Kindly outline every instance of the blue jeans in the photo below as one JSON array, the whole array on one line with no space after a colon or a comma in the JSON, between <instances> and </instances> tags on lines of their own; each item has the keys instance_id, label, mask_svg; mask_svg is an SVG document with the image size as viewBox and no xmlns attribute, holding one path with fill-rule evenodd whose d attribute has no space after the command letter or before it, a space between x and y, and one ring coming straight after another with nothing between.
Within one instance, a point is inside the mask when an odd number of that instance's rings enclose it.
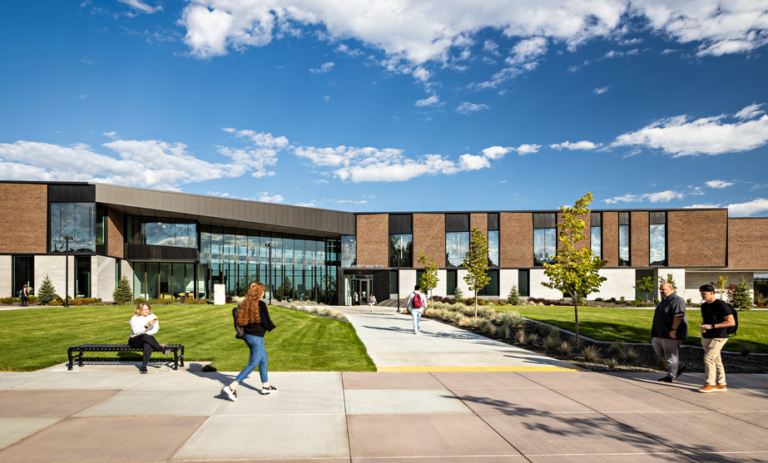
<instances>
[{"instance_id":1,"label":"blue jeans","mask_svg":"<svg viewBox=\"0 0 768 463\"><path fill-rule=\"evenodd\" d=\"M240 383L258 366L262 383L268 383L268 376L267 367L268 359L264 344L264 339L265 338L246 334L244 340L250 349L250 355L248 365L240 372L235 381Z\"/></svg>"},{"instance_id":2,"label":"blue jeans","mask_svg":"<svg viewBox=\"0 0 768 463\"><path fill-rule=\"evenodd\" d=\"M414 328L414 333L418 333L420 330L420 324L422 313L422 309L419 309L411 308L411 312L413 320Z\"/></svg>"}]
</instances>

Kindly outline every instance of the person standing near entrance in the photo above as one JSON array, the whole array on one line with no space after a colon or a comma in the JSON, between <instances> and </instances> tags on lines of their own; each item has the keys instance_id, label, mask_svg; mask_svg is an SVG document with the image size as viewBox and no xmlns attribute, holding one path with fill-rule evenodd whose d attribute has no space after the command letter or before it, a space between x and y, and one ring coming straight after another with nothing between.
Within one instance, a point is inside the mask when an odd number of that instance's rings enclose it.
<instances>
[{"instance_id":1,"label":"person standing near entrance","mask_svg":"<svg viewBox=\"0 0 768 463\"><path fill-rule=\"evenodd\" d=\"M685 303L681 296L674 293L674 287L669 283L663 283L658 290L663 298L655 310L652 328L652 345L657 355L662 356L667 364L668 371L667 375L658 381L672 383L687 369L685 364L679 365L679 348L683 341L688 339L688 327Z\"/></svg>"},{"instance_id":2,"label":"person standing near entrance","mask_svg":"<svg viewBox=\"0 0 768 463\"><path fill-rule=\"evenodd\" d=\"M373 311L373 307L377 302L375 296L372 294L371 294L368 299L368 300L370 307L372 313Z\"/></svg>"},{"instance_id":3,"label":"person standing near entrance","mask_svg":"<svg viewBox=\"0 0 768 463\"><path fill-rule=\"evenodd\" d=\"M413 320L414 334L418 334L420 331L420 324L422 311L427 299L425 295L420 292L420 285L416 285L413 292L409 294L406 304L406 308L410 310Z\"/></svg>"},{"instance_id":4,"label":"person standing near entrance","mask_svg":"<svg viewBox=\"0 0 768 463\"><path fill-rule=\"evenodd\" d=\"M728 340L728 328L736 325L733 308L729 305L715 296L715 289L713 285L704 285L700 287L701 298L705 301L701 307L703 324L699 327L702 333L701 339L704 350L704 361L706 377L706 384L698 391L704 393L715 391L727 391L725 374L720 351Z\"/></svg>"},{"instance_id":5,"label":"person standing near entrance","mask_svg":"<svg viewBox=\"0 0 768 463\"><path fill-rule=\"evenodd\" d=\"M354 292L353 299L353 304L354 306L358 306L359 304L359 296L358 292Z\"/></svg>"},{"instance_id":6,"label":"person standing near entrance","mask_svg":"<svg viewBox=\"0 0 768 463\"><path fill-rule=\"evenodd\" d=\"M24 284L20 293L21 306L27 306L28 304L29 289L27 284Z\"/></svg>"}]
</instances>

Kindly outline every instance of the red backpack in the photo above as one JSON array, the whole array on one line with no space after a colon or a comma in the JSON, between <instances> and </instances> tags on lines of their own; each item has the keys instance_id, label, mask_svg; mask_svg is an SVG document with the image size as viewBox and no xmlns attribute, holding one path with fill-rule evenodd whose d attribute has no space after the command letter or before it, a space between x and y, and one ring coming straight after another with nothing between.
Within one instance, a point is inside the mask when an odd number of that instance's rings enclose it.
<instances>
[{"instance_id":1,"label":"red backpack","mask_svg":"<svg viewBox=\"0 0 768 463\"><path fill-rule=\"evenodd\" d=\"M414 293L414 295L412 303L413 308L417 308L418 309L422 308L422 302L420 294L416 293Z\"/></svg>"}]
</instances>

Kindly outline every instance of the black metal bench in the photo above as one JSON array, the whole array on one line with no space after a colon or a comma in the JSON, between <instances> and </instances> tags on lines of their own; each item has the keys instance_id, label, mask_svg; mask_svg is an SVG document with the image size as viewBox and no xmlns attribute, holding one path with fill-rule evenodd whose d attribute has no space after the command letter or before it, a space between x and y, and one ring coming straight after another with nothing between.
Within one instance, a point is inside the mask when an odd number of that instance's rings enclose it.
<instances>
[{"instance_id":1,"label":"black metal bench","mask_svg":"<svg viewBox=\"0 0 768 463\"><path fill-rule=\"evenodd\" d=\"M68 370L72 370L76 358L80 367L84 366L83 360L94 361L110 361L114 362L117 359L111 358L92 358L84 359L84 352L134 352L143 353L143 348L134 348L127 344L85 344L68 348ZM179 364L184 367L184 346L177 344L170 344L166 347L173 352L174 362L173 370L178 370Z\"/></svg>"}]
</instances>

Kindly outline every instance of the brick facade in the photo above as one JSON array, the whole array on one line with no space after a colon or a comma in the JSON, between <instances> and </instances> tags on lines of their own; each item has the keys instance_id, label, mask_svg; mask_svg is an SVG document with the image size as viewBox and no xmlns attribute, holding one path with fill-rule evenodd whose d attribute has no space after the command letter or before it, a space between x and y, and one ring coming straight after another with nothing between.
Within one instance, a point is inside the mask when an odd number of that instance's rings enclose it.
<instances>
[{"instance_id":1,"label":"brick facade","mask_svg":"<svg viewBox=\"0 0 768 463\"><path fill-rule=\"evenodd\" d=\"M577 216L585 223L585 228L583 234L585 237L585 239L575 244L574 249L579 250L590 246L591 228L591 215L589 214ZM559 241L560 226L564 223L564 216L562 212L557 212L557 223L558 225L556 246L559 250L562 246L562 242Z\"/></svg>"},{"instance_id":2,"label":"brick facade","mask_svg":"<svg viewBox=\"0 0 768 463\"><path fill-rule=\"evenodd\" d=\"M650 262L649 249L649 211L632 211L630 218L630 263L631 267L648 267Z\"/></svg>"},{"instance_id":3,"label":"brick facade","mask_svg":"<svg viewBox=\"0 0 768 463\"><path fill-rule=\"evenodd\" d=\"M473 228L478 228L487 238L488 234L488 213L470 213L470 233Z\"/></svg>"},{"instance_id":4,"label":"brick facade","mask_svg":"<svg viewBox=\"0 0 768 463\"><path fill-rule=\"evenodd\" d=\"M357 265L380 265L384 267L389 267L389 218L388 214L368 214L364 215L357 215Z\"/></svg>"},{"instance_id":5,"label":"brick facade","mask_svg":"<svg viewBox=\"0 0 768 463\"><path fill-rule=\"evenodd\" d=\"M500 259L502 267L521 267L525 268L533 266L533 219L531 213L500 213Z\"/></svg>"},{"instance_id":6,"label":"brick facade","mask_svg":"<svg viewBox=\"0 0 768 463\"><path fill-rule=\"evenodd\" d=\"M728 269L759 270L768 270L768 218L741 218L728 220Z\"/></svg>"},{"instance_id":7,"label":"brick facade","mask_svg":"<svg viewBox=\"0 0 768 463\"><path fill-rule=\"evenodd\" d=\"M414 267L419 268L424 268L425 266L417 262L417 255L422 252L429 258L433 259L439 268L445 267L446 250L445 241L445 214L413 214Z\"/></svg>"},{"instance_id":8,"label":"brick facade","mask_svg":"<svg viewBox=\"0 0 768 463\"><path fill-rule=\"evenodd\" d=\"M118 211L110 208L108 214L108 255L117 258L124 258L124 237L123 233L124 227L124 215Z\"/></svg>"},{"instance_id":9,"label":"brick facade","mask_svg":"<svg viewBox=\"0 0 768 463\"><path fill-rule=\"evenodd\" d=\"M0 183L0 253L47 253L48 208L47 185L43 184L26 184Z\"/></svg>"},{"instance_id":10,"label":"brick facade","mask_svg":"<svg viewBox=\"0 0 768 463\"><path fill-rule=\"evenodd\" d=\"M728 220L727 210L714 210L710 211L668 211L667 216L668 250L668 267L674 267L724 267L726 263Z\"/></svg>"},{"instance_id":11,"label":"brick facade","mask_svg":"<svg viewBox=\"0 0 768 463\"><path fill-rule=\"evenodd\" d=\"M618 212L603 212L602 217L602 258L607 261L606 267L619 267L619 229Z\"/></svg>"}]
</instances>

